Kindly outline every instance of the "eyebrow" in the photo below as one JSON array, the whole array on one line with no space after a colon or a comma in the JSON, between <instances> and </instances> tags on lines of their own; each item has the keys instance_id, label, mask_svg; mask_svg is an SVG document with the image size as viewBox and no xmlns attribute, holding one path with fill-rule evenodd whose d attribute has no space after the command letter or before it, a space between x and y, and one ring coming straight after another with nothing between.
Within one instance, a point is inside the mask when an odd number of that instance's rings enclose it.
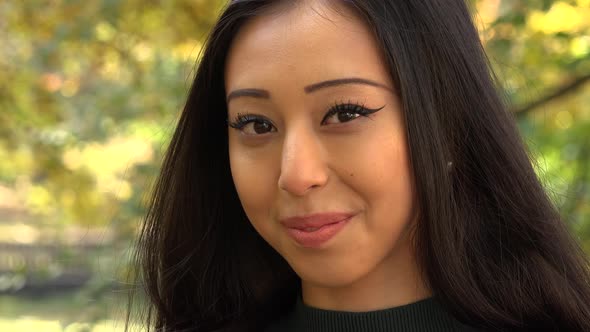
<instances>
[{"instance_id":1,"label":"eyebrow","mask_svg":"<svg viewBox=\"0 0 590 332\"><path fill-rule=\"evenodd\" d=\"M366 79L353 77L354 78L346 78L330 80L317 83L307 86L303 89L307 93L311 93L321 89L340 85L353 84L361 84L366 85L383 88L387 90L391 90L390 88L383 84Z\"/></svg>"},{"instance_id":2,"label":"eyebrow","mask_svg":"<svg viewBox=\"0 0 590 332\"><path fill-rule=\"evenodd\" d=\"M383 84L362 78L352 77L354 78L344 78L324 81L304 87L304 92L308 94L321 89L342 85L356 84L360 84L378 87L391 91L391 88ZM247 89L238 89L231 92L227 97L226 101L228 104L230 100L240 97L250 97L264 99L269 99L271 94L267 90L259 89L249 88Z\"/></svg>"},{"instance_id":3,"label":"eyebrow","mask_svg":"<svg viewBox=\"0 0 590 332\"><path fill-rule=\"evenodd\" d=\"M242 97L251 97L265 99L269 99L271 94L267 91L262 89L256 89L250 88L248 89L238 89L231 92L227 97L226 101L228 104L230 100L235 98Z\"/></svg>"}]
</instances>

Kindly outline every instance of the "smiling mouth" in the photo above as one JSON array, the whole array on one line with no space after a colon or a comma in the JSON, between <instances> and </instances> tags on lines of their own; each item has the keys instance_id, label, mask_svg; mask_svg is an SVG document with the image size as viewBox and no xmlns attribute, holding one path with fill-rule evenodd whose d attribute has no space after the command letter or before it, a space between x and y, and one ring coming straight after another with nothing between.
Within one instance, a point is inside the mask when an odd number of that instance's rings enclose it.
<instances>
[{"instance_id":1,"label":"smiling mouth","mask_svg":"<svg viewBox=\"0 0 590 332\"><path fill-rule=\"evenodd\" d=\"M344 228L354 216L350 216L347 218L336 222L325 224L319 227L290 228L286 228L287 234L300 246L305 248L320 249L324 246Z\"/></svg>"},{"instance_id":2,"label":"smiling mouth","mask_svg":"<svg viewBox=\"0 0 590 332\"><path fill-rule=\"evenodd\" d=\"M331 223L327 224L317 227L308 227L300 229L299 230L306 232L313 232L318 230L324 227L338 223L339 222L334 222L336 223Z\"/></svg>"},{"instance_id":3,"label":"smiling mouth","mask_svg":"<svg viewBox=\"0 0 590 332\"><path fill-rule=\"evenodd\" d=\"M310 232L320 229L318 228L306 228L302 230L306 232Z\"/></svg>"}]
</instances>

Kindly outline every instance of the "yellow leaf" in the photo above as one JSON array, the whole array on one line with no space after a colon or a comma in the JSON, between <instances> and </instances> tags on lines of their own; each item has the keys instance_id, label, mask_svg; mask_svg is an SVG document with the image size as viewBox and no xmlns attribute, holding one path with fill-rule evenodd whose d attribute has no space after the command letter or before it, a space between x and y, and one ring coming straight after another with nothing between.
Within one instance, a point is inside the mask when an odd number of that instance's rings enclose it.
<instances>
[{"instance_id":1,"label":"yellow leaf","mask_svg":"<svg viewBox=\"0 0 590 332\"><path fill-rule=\"evenodd\" d=\"M548 34L552 34L560 32L577 32L582 30L590 25L590 8L576 7L561 1L560 1L553 4L549 11L545 13L540 11L532 11L527 21L527 24L530 29Z\"/></svg>"}]
</instances>

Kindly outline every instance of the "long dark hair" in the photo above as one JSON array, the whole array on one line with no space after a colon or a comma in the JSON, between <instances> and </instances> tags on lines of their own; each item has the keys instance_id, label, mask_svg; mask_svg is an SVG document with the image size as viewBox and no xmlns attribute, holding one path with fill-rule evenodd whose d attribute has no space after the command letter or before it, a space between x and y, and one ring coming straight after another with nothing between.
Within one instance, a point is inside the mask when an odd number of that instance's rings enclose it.
<instances>
[{"instance_id":1,"label":"long dark hair","mask_svg":"<svg viewBox=\"0 0 590 332\"><path fill-rule=\"evenodd\" d=\"M452 315L467 324L484 329L505 330L524 329L590 331L590 281L588 260L544 191L534 171L513 119L502 98L464 0L441 0L419 1L348 0L342 2L353 9L372 29L385 57L404 110L408 144L420 216L415 232L415 244L419 265L434 295ZM184 109L166 155L137 247L140 277L149 299L148 327L160 331L260 331L272 320L289 310L294 303L300 284L299 279L283 258L262 239L250 224L240 204L231 176L229 164L224 83L224 66L230 43L245 20L274 5L279 1L241 0L229 4L215 25L209 37Z\"/></svg>"}]
</instances>

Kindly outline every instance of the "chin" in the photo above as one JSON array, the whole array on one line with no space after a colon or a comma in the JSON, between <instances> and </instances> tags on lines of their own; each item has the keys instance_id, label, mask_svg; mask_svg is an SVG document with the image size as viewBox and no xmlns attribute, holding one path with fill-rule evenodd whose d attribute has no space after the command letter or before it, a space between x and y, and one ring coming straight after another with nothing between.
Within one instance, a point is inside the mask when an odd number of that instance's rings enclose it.
<instances>
[{"instance_id":1,"label":"chin","mask_svg":"<svg viewBox=\"0 0 590 332\"><path fill-rule=\"evenodd\" d=\"M344 268L340 269L331 267L325 267L321 269L311 267L301 269L294 270L303 282L315 287L336 288L349 286L361 277L361 272L353 271Z\"/></svg>"}]
</instances>

